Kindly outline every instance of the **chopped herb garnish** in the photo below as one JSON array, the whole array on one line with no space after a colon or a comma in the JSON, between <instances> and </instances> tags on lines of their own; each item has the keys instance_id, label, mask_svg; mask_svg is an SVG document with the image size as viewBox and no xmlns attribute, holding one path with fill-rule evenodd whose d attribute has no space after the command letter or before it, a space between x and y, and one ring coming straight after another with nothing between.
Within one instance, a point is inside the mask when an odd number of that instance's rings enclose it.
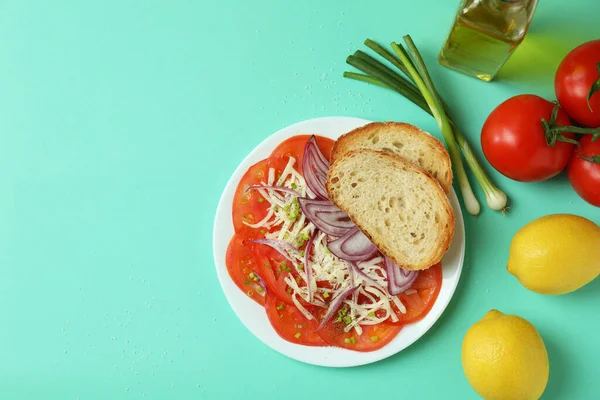
<instances>
[{"instance_id":1,"label":"chopped herb garnish","mask_svg":"<svg viewBox=\"0 0 600 400\"><path fill-rule=\"evenodd\" d=\"M370 337L371 342L375 342L379 339L378 338L377 336L371 336L371 339Z\"/></svg>"},{"instance_id":2,"label":"chopped herb garnish","mask_svg":"<svg viewBox=\"0 0 600 400\"><path fill-rule=\"evenodd\" d=\"M254 279L256 276L252 271L248 276L250 279Z\"/></svg>"},{"instance_id":3,"label":"chopped herb garnish","mask_svg":"<svg viewBox=\"0 0 600 400\"><path fill-rule=\"evenodd\" d=\"M286 213L290 211L290 205L285 205L283 208L284 212L286 212Z\"/></svg>"},{"instance_id":4,"label":"chopped herb garnish","mask_svg":"<svg viewBox=\"0 0 600 400\"><path fill-rule=\"evenodd\" d=\"M298 269L303 270L304 269L304 265L302 263L298 265Z\"/></svg>"},{"instance_id":5,"label":"chopped herb garnish","mask_svg":"<svg viewBox=\"0 0 600 400\"><path fill-rule=\"evenodd\" d=\"M292 182L291 184L291 188L294 189L298 188L297 187L296 183Z\"/></svg>"},{"instance_id":6,"label":"chopped herb garnish","mask_svg":"<svg viewBox=\"0 0 600 400\"><path fill-rule=\"evenodd\" d=\"M372 311L367 314L371 317L375 317L375 312Z\"/></svg>"},{"instance_id":7,"label":"chopped herb garnish","mask_svg":"<svg viewBox=\"0 0 600 400\"><path fill-rule=\"evenodd\" d=\"M255 282L259 282L259 278L255 276L253 279Z\"/></svg>"},{"instance_id":8,"label":"chopped herb garnish","mask_svg":"<svg viewBox=\"0 0 600 400\"><path fill-rule=\"evenodd\" d=\"M352 321L351 317L349 316L347 316L343 318L344 323L346 324L350 324Z\"/></svg>"},{"instance_id":9,"label":"chopped herb garnish","mask_svg":"<svg viewBox=\"0 0 600 400\"><path fill-rule=\"evenodd\" d=\"M246 279L245 281L244 279L244 284L249 285L250 283L250 281Z\"/></svg>"},{"instance_id":10,"label":"chopped herb garnish","mask_svg":"<svg viewBox=\"0 0 600 400\"><path fill-rule=\"evenodd\" d=\"M310 238L310 234L309 236L308 232L304 232L300 234L300 237L301 239L306 241L307 240Z\"/></svg>"},{"instance_id":11,"label":"chopped herb garnish","mask_svg":"<svg viewBox=\"0 0 600 400\"><path fill-rule=\"evenodd\" d=\"M329 292L324 292L323 294L323 298L327 299L327 298L331 297L330 296Z\"/></svg>"},{"instance_id":12,"label":"chopped herb garnish","mask_svg":"<svg viewBox=\"0 0 600 400\"><path fill-rule=\"evenodd\" d=\"M292 289L290 288L289 288L286 290L288 294L291 294L292 293Z\"/></svg>"},{"instance_id":13,"label":"chopped herb garnish","mask_svg":"<svg viewBox=\"0 0 600 400\"><path fill-rule=\"evenodd\" d=\"M300 256L303 257L305 256L305 250L300 250Z\"/></svg>"},{"instance_id":14,"label":"chopped herb garnish","mask_svg":"<svg viewBox=\"0 0 600 400\"><path fill-rule=\"evenodd\" d=\"M260 203L262 203L264 200L264 198L260 197L256 200Z\"/></svg>"},{"instance_id":15,"label":"chopped herb garnish","mask_svg":"<svg viewBox=\"0 0 600 400\"><path fill-rule=\"evenodd\" d=\"M327 247L325 250L326 254L330 255L331 253L329 249Z\"/></svg>"},{"instance_id":16,"label":"chopped herb garnish","mask_svg":"<svg viewBox=\"0 0 600 400\"><path fill-rule=\"evenodd\" d=\"M284 304L281 304L276 306L277 310L282 310L284 308Z\"/></svg>"},{"instance_id":17,"label":"chopped herb garnish","mask_svg":"<svg viewBox=\"0 0 600 400\"><path fill-rule=\"evenodd\" d=\"M297 332L299 333L297 333L294 335L296 339L299 339L301 337L301 333Z\"/></svg>"},{"instance_id":18,"label":"chopped herb garnish","mask_svg":"<svg viewBox=\"0 0 600 400\"><path fill-rule=\"evenodd\" d=\"M265 230L263 229L261 229L260 232L260 234L265 234Z\"/></svg>"},{"instance_id":19,"label":"chopped herb garnish","mask_svg":"<svg viewBox=\"0 0 600 400\"><path fill-rule=\"evenodd\" d=\"M350 343L350 339L349 338L345 338L344 341L347 345L348 344Z\"/></svg>"}]
</instances>

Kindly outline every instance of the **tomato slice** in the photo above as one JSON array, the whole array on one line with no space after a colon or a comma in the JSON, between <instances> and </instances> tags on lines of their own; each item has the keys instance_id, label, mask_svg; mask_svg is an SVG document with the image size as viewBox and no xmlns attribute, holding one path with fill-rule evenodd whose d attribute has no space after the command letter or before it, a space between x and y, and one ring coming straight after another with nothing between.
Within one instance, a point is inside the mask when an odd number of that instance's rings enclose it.
<instances>
[{"instance_id":1,"label":"tomato slice","mask_svg":"<svg viewBox=\"0 0 600 400\"><path fill-rule=\"evenodd\" d=\"M254 224L261 221L267 215L270 206L269 202L264 200L259 191L255 190L246 190L253 185L259 185L263 182L267 182L269 169L275 168L275 178L283 171L289 160L289 156L283 157L268 158L260 161L249 168L240 181L236 189L234 196L232 208L232 214L235 232L238 232L248 227L246 224Z\"/></svg>"},{"instance_id":2,"label":"tomato slice","mask_svg":"<svg viewBox=\"0 0 600 400\"><path fill-rule=\"evenodd\" d=\"M255 190L247 190L248 186L260 184L261 181L266 181L268 172L268 158L251 166L241 179L237 187L234 195L232 208L233 210L232 214L235 232L239 232L248 226L245 223L253 224L262 220L268 214L269 203L263 199L259 192Z\"/></svg>"},{"instance_id":3,"label":"tomato slice","mask_svg":"<svg viewBox=\"0 0 600 400\"><path fill-rule=\"evenodd\" d=\"M365 325L361 326L363 330L361 336L356 333L355 329L351 329L350 332L344 332L345 323L341 322L337 322L336 318L332 318L318 333L321 338L326 342L331 345L361 352L368 352L378 350L393 340L402 328L402 325L390 324L386 322L380 323L376 325Z\"/></svg>"},{"instance_id":4,"label":"tomato slice","mask_svg":"<svg viewBox=\"0 0 600 400\"><path fill-rule=\"evenodd\" d=\"M226 262L227 270L231 278L238 287L251 298L259 304L265 306L265 295L264 290L261 295L261 287L249 276L256 268L254 257L254 245L251 241L253 232L247 228L234 235L229 244L226 254Z\"/></svg>"},{"instance_id":5,"label":"tomato slice","mask_svg":"<svg viewBox=\"0 0 600 400\"><path fill-rule=\"evenodd\" d=\"M297 278L297 273L291 262L274 249L264 244L256 244L254 248L254 255L255 265L258 267L259 273L265 282L270 293L276 296L285 303L289 305L294 305L292 298L292 290L284 280L286 277L291 276L295 279Z\"/></svg>"},{"instance_id":6,"label":"tomato slice","mask_svg":"<svg viewBox=\"0 0 600 400\"><path fill-rule=\"evenodd\" d=\"M311 346L326 346L327 344L315 331L318 326L317 322L313 320L308 320L295 306L284 303L275 295L268 293L266 296L266 302L265 306L268 318L276 332L285 340L294 343ZM315 311L309 307L309 311Z\"/></svg>"},{"instance_id":7,"label":"tomato slice","mask_svg":"<svg viewBox=\"0 0 600 400\"><path fill-rule=\"evenodd\" d=\"M275 149L271 154L271 157L277 157L284 156L287 160L291 156L297 160L295 166L296 170L302 173L302 163L304 151L307 141L310 139L311 135L297 135L299 136L294 136L286 140L279 145ZM317 143L321 151L327 160L330 160L332 149L335 141L331 139L316 135Z\"/></svg>"},{"instance_id":8,"label":"tomato slice","mask_svg":"<svg viewBox=\"0 0 600 400\"><path fill-rule=\"evenodd\" d=\"M398 296L406 308L406 314L401 313L394 305L392 307L399 319L397 322L389 322L390 324L399 325L403 325L415 322L421 319L430 311L438 296L442 285L442 271L441 264L439 263L426 270L420 271L419 276L408 291L410 294L403 293ZM416 290L416 293L412 293L411 290Z\"/></svg>"}]
</instances>

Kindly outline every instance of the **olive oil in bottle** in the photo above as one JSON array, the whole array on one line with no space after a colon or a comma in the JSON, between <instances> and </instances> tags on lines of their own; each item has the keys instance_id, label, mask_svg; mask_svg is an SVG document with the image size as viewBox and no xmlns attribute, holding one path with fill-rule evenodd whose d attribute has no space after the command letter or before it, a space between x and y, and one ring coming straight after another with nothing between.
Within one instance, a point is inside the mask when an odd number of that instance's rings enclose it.
<instances>
[{"instance_id":1,"label":"olive oil in bottle","mask_svg":"<svg viewBox=\"0 0 600 400\"><path fill-rule=\"evenodd\" d=\"M440 64L468 75L487 81L492 80L497 73L523 39L527 31L537 4L537 0L461 0L454 24L447 40L438 57Z\"/></svg>"}]
</instances>

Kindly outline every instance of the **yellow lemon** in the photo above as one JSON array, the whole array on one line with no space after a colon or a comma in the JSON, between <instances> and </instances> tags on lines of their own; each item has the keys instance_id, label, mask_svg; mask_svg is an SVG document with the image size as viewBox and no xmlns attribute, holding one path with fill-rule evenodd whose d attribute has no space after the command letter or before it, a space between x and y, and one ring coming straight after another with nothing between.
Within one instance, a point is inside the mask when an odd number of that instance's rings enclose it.
<instances>
[{"instance_id":1,"label":"yellow lemon","mask_svg":"<svg viewBox=\"0 0 600 400\"><path fill-rule=\"evenodd\" d=\"M536 219L523 227L514 237L511 244L507 270L518 279L523 286L535 292L543 294L564 294L577 290L591 281L600 274L600 227L588 219L574 215L564 214L555 214Z\"/></svg>"},{"instance_id":2,"label":"yellow lemon","mask_svg":"<svg viewBox=\"0 0 600 400\"><path fill-rule=\"evenodd\" d=\"M464 371L468 381L475 391L486 400L538 400L545 389L549 375L549 364L547 352L543 341L535 327L523 318L513 315L506 315L496 310L492 310L470 328L465 336L462 346L462 362Z\"/></svg>"}]
</instances>

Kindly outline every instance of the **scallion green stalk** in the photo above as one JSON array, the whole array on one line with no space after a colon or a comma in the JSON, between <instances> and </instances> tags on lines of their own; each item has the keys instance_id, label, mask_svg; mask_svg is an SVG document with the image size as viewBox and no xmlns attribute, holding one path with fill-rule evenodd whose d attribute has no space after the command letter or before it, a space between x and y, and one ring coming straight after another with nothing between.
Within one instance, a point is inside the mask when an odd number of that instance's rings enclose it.
<instances>
[{"instance_id":1,"label":"scallion green stalk","mask_svg":"<svg viewBox=\"0 0 600 400\"><path fill-rule=\"evenodd\" d=\"M458 147L483 190L486 196L486 201L489 207L495 210L501 210L506 207L507 199L506 195L493 184L481 166L463 134L459 131L449 114L448 109L439 96L435 88L423 61L409 35L404 38L410 51L410 55L403 47L397 44L392 46L396 55L391 53L370 39L365 40L365 45L388 61L413 81L411 83L395 72L363 52L358 51L347 59L347 63L365 73L366 75L351 72L345 72L344 77L377 85L397 92L436 118L441 130L445 123L440 119L444 114L450 128L445 127L447 135L451 132L455 148ZM473 193L467 180L465 170L461 159L461 166L455 165L456 174L469 212L474 211L479 207L472 204L470 211L467 198L471 198L468 192ZM453 163L455 163L456 153L453 157L449 142L444 134ZM419 69L411 58L411 54L419 64ZM425 99L425 93L429 93L429 99ZM420 85L414 86L418 79ZM465 180L468 187L464 186Z\"/></svg>"},{"instance_id":2,"label":"scallion green stalk","mask_svg":"<svg viewBox=\"0 0 600 400\"><path fill-rule=\"evenodd\" d=\"M408 49L410 54L414 60L415 66L410 62L407 54L397 43L392 42L391 47L403 63L412 79L422 94L436 120L447 145L449 154L456 174L463 198L465 206L468 212L473 215L478 215L480 211L480 206L473 192L464 168L461 157L454 135L452 128L438 95L432 83L426 68L422 59L416 48L407 40Z\"/></svg>"}]
</instances>

